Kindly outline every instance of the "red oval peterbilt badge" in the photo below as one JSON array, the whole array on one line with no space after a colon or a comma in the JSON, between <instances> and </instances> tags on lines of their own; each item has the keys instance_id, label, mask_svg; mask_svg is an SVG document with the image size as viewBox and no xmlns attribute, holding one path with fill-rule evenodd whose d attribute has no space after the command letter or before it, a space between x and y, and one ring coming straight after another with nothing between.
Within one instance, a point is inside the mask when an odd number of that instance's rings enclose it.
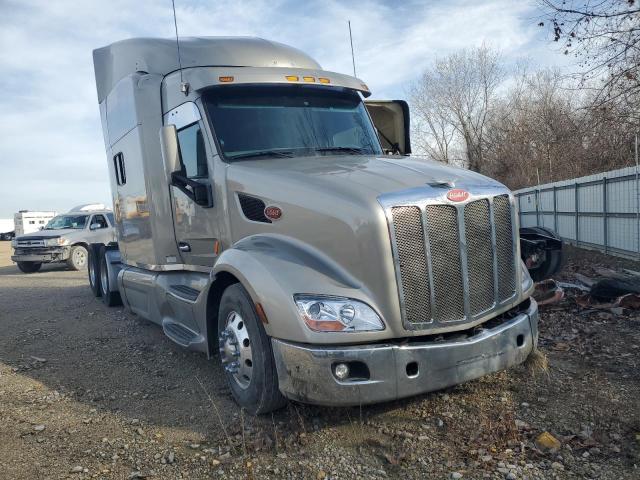
<instances>
[{"instance_id":1,"label":"red oval peterbilt badge","mask_svg":"<svg viewBox=\"0 0 640 480\"><path fill-rule=\"evenodd\" d=\"M272 220L279 220L282 216L282 211L279 207L273 206L268 206L264 208L264 213L266 217Z\"/></svg>"},{"instance_id":2,"label":"red oval peterbilt badge","mask_svg":"<svg viewBox=\"0 0 640 480\"><path fill-rule=\"evenodd\" d=\"M454 202L459 202L464 201L468 199L470 194L466 190L460 189L452 189L447 192L447 199Z\"/></svg>"}]
</instances>

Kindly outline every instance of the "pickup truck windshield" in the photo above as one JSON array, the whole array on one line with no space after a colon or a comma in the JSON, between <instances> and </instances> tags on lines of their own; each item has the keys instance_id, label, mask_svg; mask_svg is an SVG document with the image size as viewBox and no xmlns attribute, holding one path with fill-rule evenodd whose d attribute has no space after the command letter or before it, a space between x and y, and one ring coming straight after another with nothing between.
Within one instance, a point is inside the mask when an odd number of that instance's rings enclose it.
<instances>
[{"instance_id":1,"label":"pickup truck windshield","mask_svg":"<svg viewBox=\"0 0 640 480\"><path fill-rule=\"evenodd\" d=\"M213 127L224 156L229 160L288 156L310 156L344 154L382 154L380 144L362 101L356 92L327 87L288 85L284 86L225 86L211 89L204 98Z\"/></svg>"},{"instance_id":2,"label":"pickup truck windshield","mask_svg":"<svg viewBox=\"0 0 640 480\"><path fill-rule=\"evenodd\" d=\"M83 229L85 226L88 216L89 215L61 215L55 217L48 222L44 229L46 230L65 229Z\"/></svg>"}]
</instances>

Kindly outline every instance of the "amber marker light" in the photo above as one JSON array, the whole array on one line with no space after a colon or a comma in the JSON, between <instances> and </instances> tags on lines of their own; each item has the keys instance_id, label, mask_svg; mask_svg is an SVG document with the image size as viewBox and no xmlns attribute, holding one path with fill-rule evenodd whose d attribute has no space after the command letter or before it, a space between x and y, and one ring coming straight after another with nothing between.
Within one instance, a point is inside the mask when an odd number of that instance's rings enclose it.
<instances>
[{"instance_id":1,"label":"amber marker light","mask_svg":"<svg viewBox=\"0 0 640 480\"><path fill-rule=\"evenodd\" d=\"M303 79L306 82L313 83L315 82L315 78L311 76L304 76Z\"/></svg>"},{"instance_id":2,"label":"amber marker light","mask_svg":"<svg viewBox=\"0 0 640 480\"><path fill-rule=\"evenodd\" d=\"M324 77L320 77L319 76L318 81L323 84L328 84L330 83L330 79Z\"/></svg>"},{"instance_id":3,"label":"amber marker light","mask_svg":"<svg viewBox=\"0 0 640 480\"><path fill-rule=\"evenodd\" d=\"M232 76L220 76L219 79L220 82L225 83L233 82L234 81L234 77Z\"/></svg>"},{"instance_id":4,"label":"amber marker light","mask_svg":"<svg viewBox=\"0 0 640 480\"><path fill-rule=\"evenodd\" d=\"M299 77L295 75L287 75L285 78L289 81L299 81Z\"/></svg>"}]
</instances>

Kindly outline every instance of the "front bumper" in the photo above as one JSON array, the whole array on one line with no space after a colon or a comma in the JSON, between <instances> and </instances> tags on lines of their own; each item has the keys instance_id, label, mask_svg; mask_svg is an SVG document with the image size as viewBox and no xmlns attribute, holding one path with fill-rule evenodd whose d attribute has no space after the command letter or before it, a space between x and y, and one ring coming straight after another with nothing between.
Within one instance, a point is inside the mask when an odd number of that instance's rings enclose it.
<instances>
[{"instance_id":1,"label":"front bumper","mask_svg":"<svg viewBox=\"0 0 640 480\"><path fill-rule=\"evenodd\" d=\"M522 363L537 345L538 335L538 310L534 299L524 301L529 303L515 308L520 310L511 318L506 317L494 327L482 329L471 336L442 340L411 341L401 344L390 343L367 345L331 347L296 344L272 338L272 343L279 380L279 388L286 397L307 403L337 406L346 406L376 403L410 396L440 389L465 382ZM357 378L340 381L333 375L333 366L337 363L346 363L368 371L368 378Z\"/></svg>"},{"instance_id":2,"label":"front bumper","mask_svg":"<svg viewBox=\"0 0 640 480\"><path fill-rule=\"evenodd\" d=\"M25 248L16 248L10 259L14 262L28 262L47 263L62 262L68 260L70 253L70 248L65 246L66 247L47 247Z\"/></svg>"}]
</instances>

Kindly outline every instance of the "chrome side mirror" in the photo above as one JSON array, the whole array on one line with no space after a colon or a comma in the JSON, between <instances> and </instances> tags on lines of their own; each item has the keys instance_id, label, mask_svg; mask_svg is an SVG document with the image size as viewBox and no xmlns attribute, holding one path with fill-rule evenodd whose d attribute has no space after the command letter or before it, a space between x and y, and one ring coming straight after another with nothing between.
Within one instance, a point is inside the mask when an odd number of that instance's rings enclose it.
<instances>
[{"instance_id":1,"label":"chrome side mirror","mask_svg":"<svg viewBox=\"0 0 640 480\"><path fill-rule=\"evenodd\" d=\"M171 179L171 175L176 172L182 173L182 168L180 163L178 142L177 133L175 125L168 125L161 127L159 133L163 160L166 168L169 180Z\"/></svg>"}]
</instances>

